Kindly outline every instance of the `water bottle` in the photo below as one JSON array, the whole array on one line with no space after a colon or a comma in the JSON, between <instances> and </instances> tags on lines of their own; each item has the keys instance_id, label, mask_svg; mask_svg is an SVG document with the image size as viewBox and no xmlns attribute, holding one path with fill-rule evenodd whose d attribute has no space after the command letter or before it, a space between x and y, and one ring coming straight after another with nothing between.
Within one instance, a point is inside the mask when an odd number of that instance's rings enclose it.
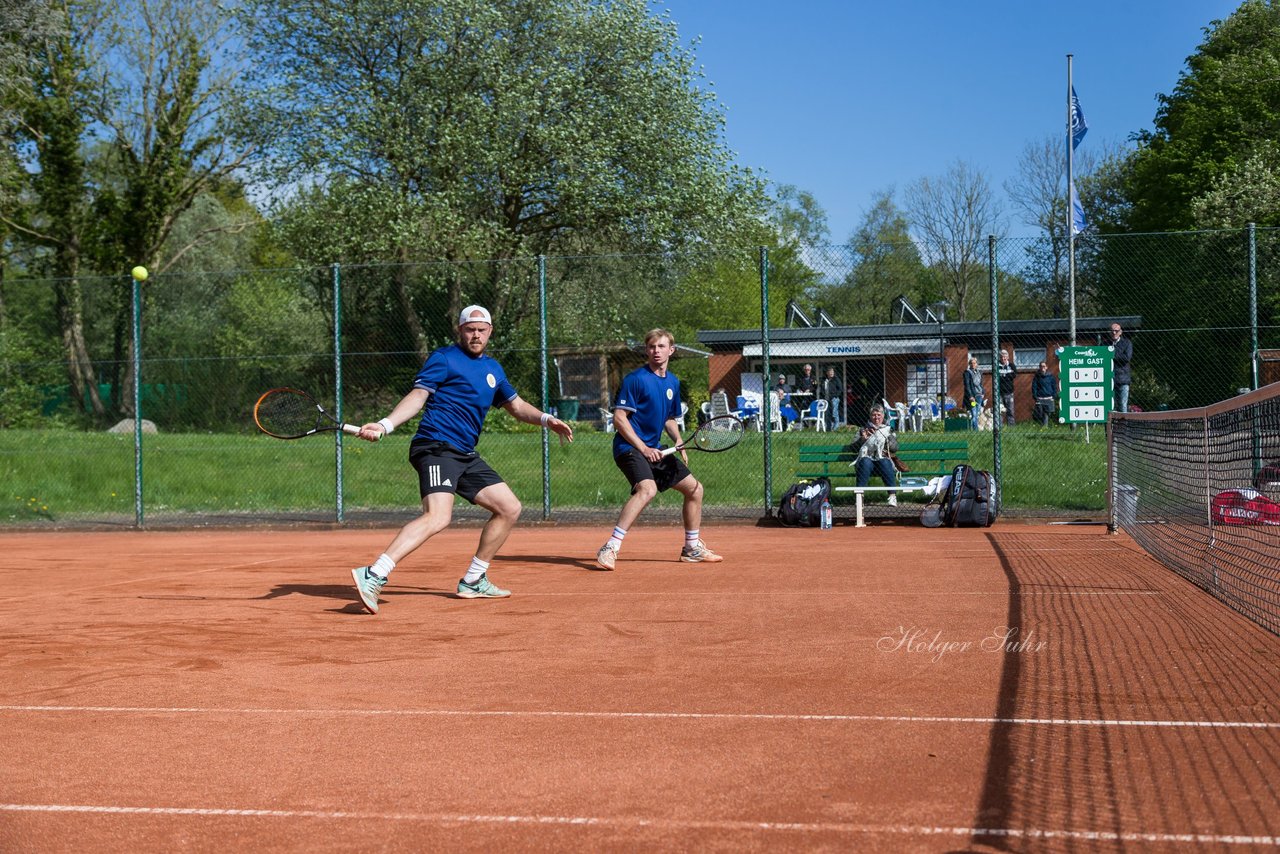
<instances>
[{"instance_id":1,"label":"water bottle","mask_svg":"<svg viewBox=\"0 0 1280 854\"><path fill-rule=\"evenodd\" d=\"M829 500L824 498L820 508L820 526L822 530L832 529L832 508Z\"/></svg>"}]
</instances>

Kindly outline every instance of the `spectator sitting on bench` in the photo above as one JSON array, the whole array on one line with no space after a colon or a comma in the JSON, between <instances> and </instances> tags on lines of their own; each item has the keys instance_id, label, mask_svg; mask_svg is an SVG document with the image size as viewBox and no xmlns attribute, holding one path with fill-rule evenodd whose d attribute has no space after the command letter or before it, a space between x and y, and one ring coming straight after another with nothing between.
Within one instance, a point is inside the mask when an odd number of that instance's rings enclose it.
<instances>
[{"instance_id":1,"label":"spectator sitting on bench","mask_svg":"<svg viewBox=\"0 0 1280 854\"><path fill-rule=\"evenodd\" d=\"M896 487L897 473L891 457L897 449L897 441L885 419L884 408L879 405L873 405L870 410L869 421L859 432L857 439L849 445L849 450L859 455L854 463L857 487L867 487L873 470L881 477L887 487ZM888 502L890 506L897 506L896 492L889 491Z\"/></svg>"}]
</instances>

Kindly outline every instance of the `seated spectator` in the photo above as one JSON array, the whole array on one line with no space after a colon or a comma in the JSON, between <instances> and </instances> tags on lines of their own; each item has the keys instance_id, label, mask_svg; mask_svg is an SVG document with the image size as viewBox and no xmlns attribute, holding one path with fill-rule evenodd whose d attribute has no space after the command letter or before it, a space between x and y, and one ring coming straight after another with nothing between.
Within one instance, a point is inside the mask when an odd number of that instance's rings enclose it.
<instances>
[{"instance_id":1,"label":"seated spectator","mask_svg":"<svg viewBox=\"0 0 1280 854\"><path fill-rule=\"evenodd\" d=\"M879 405L873 405L870 410L869 422L859 432L857 439L849 445L849 450L858 454L854 464L857 486L864 487L868 485L873 471L879 475L887 487L896 487L897 474L892 458L897 449L897 440L885 418L884 408ZM896 493L891 491L888 496L888 505L897 506Z\"/></svg>"}]
</instances>

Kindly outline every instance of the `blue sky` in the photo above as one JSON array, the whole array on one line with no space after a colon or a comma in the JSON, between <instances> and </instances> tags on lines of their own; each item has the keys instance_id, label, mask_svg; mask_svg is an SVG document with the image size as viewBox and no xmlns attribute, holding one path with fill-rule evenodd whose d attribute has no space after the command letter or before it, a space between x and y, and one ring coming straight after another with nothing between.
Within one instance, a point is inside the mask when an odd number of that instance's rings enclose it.
<instances>
[{"instance_id":1,"label":"blue sky","mask_svg":"<svg viewBox=\"0 0 1280 854\"><path fill-rule=\"evenodd\" d=\"M765 171L770 180L810 191L827 211L832 242L843 242L859 222L875 192L895 185L899 192L918 177L942 174L959 158L982 170L1000 199L1026 144L1050 134L1065 134L1067 53L1074 53L1073 80L1091 130L1081 146L1108 141L1123 143L1132 132L1152 128L1159 93L1169 93L1203 38L1203 28L1238 8L1238 0L1077 0L1063 4L1033 0L887 0L790 0L657 0L654 11L669 10L684 44L701 35L696 55L727 114L726 140L741 164ZM1008 235L1028 235L1034 232L1018 220L1005 200Z\"/></svg>"}]
</instances>

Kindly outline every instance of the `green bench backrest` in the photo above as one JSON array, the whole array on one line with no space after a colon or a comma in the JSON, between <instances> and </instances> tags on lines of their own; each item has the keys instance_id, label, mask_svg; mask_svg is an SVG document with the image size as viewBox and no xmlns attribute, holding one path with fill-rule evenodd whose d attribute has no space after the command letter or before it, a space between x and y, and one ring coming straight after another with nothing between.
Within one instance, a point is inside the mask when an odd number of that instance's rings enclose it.
<instances>
[{"instance_id":1,"label":"green bench backrest","mask_svg":"<svg viewBox=\"0 0 1280 854\"><path fill-rule=\"evenodd\" d=\"M906 464L936 462L939 470L949 470L953 463L965 460L968 455L968 443L962 441L905 442L900 440L897 456ZM858 454L849 450L847 445L810 445L799 447L799 462L807 474L828 474L837 468L848 468L848 464L856 460ZM921 468L918 464L910 468Z\"/></svg>"}]
</instances>

